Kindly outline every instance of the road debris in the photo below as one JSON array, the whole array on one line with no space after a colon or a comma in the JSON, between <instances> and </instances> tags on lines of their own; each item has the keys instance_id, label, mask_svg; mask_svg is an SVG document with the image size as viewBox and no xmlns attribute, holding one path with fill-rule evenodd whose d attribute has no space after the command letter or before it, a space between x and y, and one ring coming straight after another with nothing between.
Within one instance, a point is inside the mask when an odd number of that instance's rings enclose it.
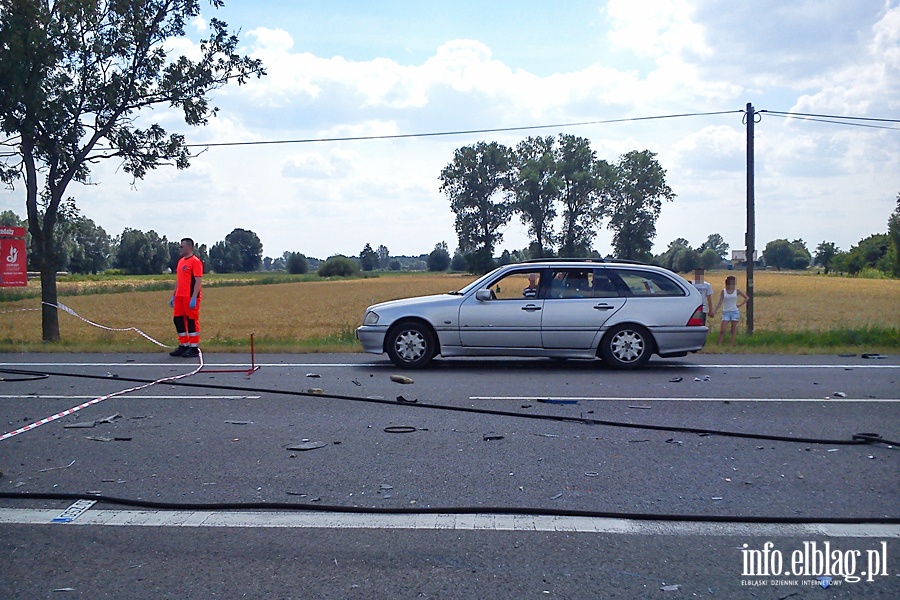
<instances>
[{"instance_id":1,"label":"road debris","mask_svg":"<svg viewBox=\"0 0 900 600\"><path fill-rule=\"evenodd\" d=\"M414 379L401 375L390 375L390 380L396 383L403 384L414 384Z\"/></svg>"},{"instance_id":2,"label":"road debris","mask_svg":"<svg viewBox=\"0 0 900 600\"><path fill-rule=\"evenodd\" d=\"M847 397L847 394L843 392L837 391L832 394L834 397L843 398Z\"/></svg>"},{"instance_id":3,"label":"road debris","mask_svg":"<svg viewBox=\"0 0 900 600\"><path fill-rule=\"evenodd\" d=\"M122 418L121 414L116 413L107 417L100 419L96 421L97 424L106 423L113 423L115 419Z\"/></svg>"},{"instance_id":4,"label":"road debris","mask_svg":"<svg viewBox=\"0 0 900 600\"><path fill-rule=\"evenodd\" d=\"M311 394L320 395L324 394L324 390L320 388L311 388L307 389L307 394Z\"/></svg>"},{"instance_id":5,"label":"road debris","mask_svg":"<svg viewBox=\"0 0 900 600\"><path fill-rule=\"evenodd\" d=\"M546 398L548 399L538 399L537 402L542 403L550 404L567 405L571 405L578 404L578 400L574 400L554 399Z\"/></svg>"},{"instance_id":6,"label":"road debris","mask_svg":"<svg viewBox=\"0 0 900 600\"><path fill-rule=\"evenodd\" d=\"M319 378L321 377L319 374L310 372L312 373L307 373L305 376L308 378Z\"/></svg>"},{"instance_id":7,"label":"road debris","mask_svg":"<svg viewBox=\"0 0 900 600\"><path fill-rule=\"evenodd\" d=\"M662 592L663 591L676 591L680 590L680 585L676 584L674 585L666 585L660 588Z\"/></svg>"},{"instance_id":8,"label":"road debris","mask_svg":"<svg viewBox=\"0 0 900 600\"><path fill-rule=\"evenodd\" d=\"M416 427L410 426L388 426L383 429L384 432L389 433L410 433L414 432L418 430Z\"/></svg>"},{"instance_id":9,"label":"road debris","mask_svg":"<svg viewBox=\"0 0 900 600\"><path fill-rule=\"evenodd\" d=\"M45 472L55 470L66 469L70 467L75 464L76 460L72 460L68 465L53 467L52 467L41 469L37 472Z\"/></svg>"},{"instance_id":10,"label":"road debris","mask_svg":"<svg viewBox=\"0 0 900 600\"><path fill-rule=\"evenodd\" d=\"M64 424L63 426L65 429L86 428L91 428L95 427L96 423L95 421L84 421L80 422L76 422Z\"/></svg>"},{"instance_id":11,"label":"road debris","mask_svg":"<svg viewBox=\"0 0 900 600\"><path fill-rule=\"evenodd\" d=\"M669 382L675 383L680 382L683 380L683 377L678 376L670 379L669 378Z\"/></svg>"},{"instance_id":12,"label":"road debris","mask_svg":"<svg viewBox=\"0 0 900 600\"><path fill-rule=\"evenodd\" d=\"M496 441L504 439L504 435L497 435L489 434L483 436L483 441Z\"/></svg>"},{"instance_id":13,"label":"road debris","mask_svg":"<svg viewBox=\"0 0 900 600\"><path fill-rule=\"evenodd\" d=\"M242 425L248 425L253 423L250 421L228 420L224 420L225 424Z\"/></svg>"},{"instance_id":14,"label":"road debris","mask_svg":"<svg viewBox=\"0 0 900 600\"><path fill-rule=\"evenodd\" d=\"M642 409L649 410L653 408L650 406L636 405L631 405L627 408L636 409Z\"/></svg>"},{"instance_id":15,"label":"road debris","mask_svg":"<svg viewBox=\"0 0 900 600\"><path fill-rule=\"evenodd\" d=\"M326 442L305 440L297 444L285 448L290 451L303 451L312 450L324 447L328 445Z\"/></svg>"},{"instance_id":16,"label":"road debris","mask_svg":"<svg viewBox=\"0 0 900 600\"><path fill-rule=\"evenodd\" d=\"M408 399L401 395L396 396L396 401L400 403L415 403L419 400L415 399Z\"/></svg>"},{"instance_id":17,"label":"road debris","mask_svg":"<svg viewBox=\"0 0 900 600\"><path fill-rule=\"evenodd\" d=\"M704 375L699 377L695 377L694 380L696 382L706 382L710 381L710 376L708 375Z\"/></svg>"}]
</instances>

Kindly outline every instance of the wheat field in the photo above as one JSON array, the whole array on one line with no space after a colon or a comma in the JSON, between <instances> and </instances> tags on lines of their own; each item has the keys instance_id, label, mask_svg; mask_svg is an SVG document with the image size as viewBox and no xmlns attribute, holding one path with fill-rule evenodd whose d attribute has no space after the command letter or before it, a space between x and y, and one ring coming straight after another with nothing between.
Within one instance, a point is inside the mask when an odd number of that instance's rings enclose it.
<instances>
[{"instance_id":1,"label":"wheat field","mask_svg":"<svg viewBox=\"0 0 900 600\"><path fill-rule=\"evenodd\" d=\"M367 305L382 301L459 289L474 279L471 275L419 273L348 280L320 281L229 287L204 288L201 315L201 337L203 347L236 351L245 350L254 333L258 351L285 351L346 349ZM869 328L900 329L900 280L857 279L782 272L760 271L755 274L754 326L756 331L820 331ZM59 312L61 344L42 344L38 299L0 303L0 349L7 351L56 350L79 350L154 351L159 348L133 332L110 332L94 327L66 313ZM111 328L137 328L168 346L177 343L166 291L65 296L59 300L86 319ZM739 289L746 290L744 272L711 271L706 275L718 296L727 274L736 274ZM713 318L710 328L717 331L719 321ZM741 330L747 315L743 308Z\"/></svg>"}]
</instances>

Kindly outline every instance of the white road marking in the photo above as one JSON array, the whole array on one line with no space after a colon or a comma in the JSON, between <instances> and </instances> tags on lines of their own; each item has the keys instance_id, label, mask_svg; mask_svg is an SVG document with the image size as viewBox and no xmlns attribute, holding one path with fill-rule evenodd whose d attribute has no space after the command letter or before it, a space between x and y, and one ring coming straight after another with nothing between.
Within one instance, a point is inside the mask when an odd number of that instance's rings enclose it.
<instances>
[{"instance_id":1,"label":"white road marking","mask_svg":"<svg viewBox=\"0 0 900 600\"><path fill-rule=\"evenodd\" d=\"M89 525L159 527L210 527L336 529L363 529L461 530L569 532L645 535L770 536L808 537L813 536L874 538L900 538L900 525L876 524L780 524L724 523L681 521L650 521L610 518L486 514L369 514L274 511L147 511L125 510L88 510L72 522L55 526L84 526ZM50 525L60 509L30 509L0 508L0 524Z\"/></svg>"},{"instance_id":2,"label":"white road marking","mask_svg":"<svg viewBox=\"0 0 900 600\"><path fill-rule=\"evenodd\" d=\"M651 363L646 372L665 369L715 369L720 368L743 369L761 368L782 369L900 369L900 365L894 364L684 364L656 365ZM0 363L0 367L18 368L39 367L152 367L156 368L178 366L172 363L84 362L11 362ZM391 363L383 362L381 363L255 363L256 366L270 368L341 368L356 367L396 369ZM205 368L251 368L251 363L204 363ZM478 362L472 362L471 365L477 366Z\"/></svg>"},{"instance_id":3,"label":"white road marking","mask_svg":"<svg viewBox=\"0 0 900 600\"><path fill-rule=\"evenodd\" d=\"M468 400L499 400L532 401L536 402L545 401L619 401L640 402L661 401L692 402L775 402L782 403L786 402L839 403L858 403L862 402L875 403L893 403L900 402L898 398L850 398L846 397L792 398L751 398L715 397L711 398L697 397L593 397L571 396L470 396Z\"/></svg>"},{"instance_id":4,"label":"white road marking","mask_svg":"<svg viewBox=\"0 0 900 600\"><path fill-rule=\"evenodd\" d=\"M245 396L237 395L216 395L212 396L208 395L129 395L122 398L129 399L231 399L237 400L246 399L260 399L262 396L254 395ZM88 399L95 398L97 395L40 395L28 394L26 395L0 395L0 399Z\"/></svg>"}]
</instances>

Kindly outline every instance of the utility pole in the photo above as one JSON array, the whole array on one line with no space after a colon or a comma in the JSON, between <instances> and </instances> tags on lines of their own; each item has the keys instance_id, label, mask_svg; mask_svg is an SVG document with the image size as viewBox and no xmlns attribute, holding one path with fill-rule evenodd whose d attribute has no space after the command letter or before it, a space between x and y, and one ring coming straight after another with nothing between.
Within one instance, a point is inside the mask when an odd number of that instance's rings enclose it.
<instances>
[{"instance_id":1,"label":"utility pole","mask_svg":"<svg viewBox=\"0 0 900 600\"><path fill-rule=\"evenodd\" d=\"M745 236L746 256L746 284L747 294L749 298L747 302L747 334L752 336L754 328L754 278L755 230L754 146L754 124L756 113L751 103L747 103L745 116L746 124L746 154L747 172L746 177L747 227Z\"/></svg>"}]
</instances>

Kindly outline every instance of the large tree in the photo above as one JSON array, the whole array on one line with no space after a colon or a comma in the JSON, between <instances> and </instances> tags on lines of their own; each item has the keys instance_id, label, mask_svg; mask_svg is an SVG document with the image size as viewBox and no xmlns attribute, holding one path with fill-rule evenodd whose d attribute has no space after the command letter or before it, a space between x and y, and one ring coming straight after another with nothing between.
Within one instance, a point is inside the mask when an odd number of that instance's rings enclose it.
<instances>
[{"instance_id":1,"label":"large tree","mask_svg":"<svg viewBox=\"0 0 900 600\"><path fill-rule=\"evenodd\" d=\"M502 239L502 228L509 222L512 212L512 204L504 192L508 186L511 156L508 148L496 142L479 142L474 145L460 148L455 151L453 161L444 168L440 175L441 189L450 200L451 209L455 214L455 227L461 251L467 255L470 271L488 271L493 264L493 253L496 246Z\"/></svg>"},{"instance_id":2,"label":"large tree","mask_svg":"<svg viewBox=\"0 0 900 600\"><path fill-rule=\"evenodd\" d=\"M556 151L557 175L561 183L560 197L562 204L562 225L559 237L560 244L559 255L566 257L588 256L597 230L597 226L604 213L605 198L613 177L612 169L606 161L597 159L596 154L591 148L589 140L571 135L560 134Z\"/></svg>"},{"instance_id":3,"label":"large tree","mask_svg":"<svg viewBox=\"0 0 900 600\"><path fill-rule=\"evenodd\" d=\"M197 59L170 56L170 39L184 36L185 24L200 14L200 0L4 0L0 5L0 106L0 178L8 184L24 181L29 232L32 237L31 249L41 272L42 300L42 334L45 341L59 340L56 275L59 264L55 229L68 186L71 182L87 183L90 179L90 165L103 158L121 159L122 169L138 180L162 164L188 168L190 153L181 134L168 134L159 124L138 127L138 115L144 109L158 106L181 109L186 125L203 125L217 110L209 104L208 93L232 81L241 82L264 73L260 61L237 54L238 38L227 31L227 24L214 18L209 21L211 36L200 44ZM218 9L223 0L209 0Z\"/></svg>"},{"instance_id":4,"label":"large tree","mask_svg":"<svg viewBox=\"0 0 900 600\"><path fill-rule=\"evenodd\" d=\"M656 154L648 150L627 152L615 166L615 180L609 199L608 210L610 218L609 228L613 230L613 248L615 256L620 259L643 260L649 257L653 241L656 235L656 221L661 212L662 200L672 201L676 195L666 183L665 171L656 159Z\"/></svg>"},{"instance_id":5,"label":"large tree","mask_svg":"<svg viewBox=\"0 0 900 600\"><path fill-rule=\"evenodd\" d=\"M526 226L531 237L534 258L541 258L551 253L556 241L553 229L553 221L556 216L556 203L560 193L561 181L557 174L557 168L554 153L554 137L530 137L517 144L514 153L514 167L511 179L511 185L515 198L515 209L518 213L522 222Z\"/></svg>"}]
</instances>

